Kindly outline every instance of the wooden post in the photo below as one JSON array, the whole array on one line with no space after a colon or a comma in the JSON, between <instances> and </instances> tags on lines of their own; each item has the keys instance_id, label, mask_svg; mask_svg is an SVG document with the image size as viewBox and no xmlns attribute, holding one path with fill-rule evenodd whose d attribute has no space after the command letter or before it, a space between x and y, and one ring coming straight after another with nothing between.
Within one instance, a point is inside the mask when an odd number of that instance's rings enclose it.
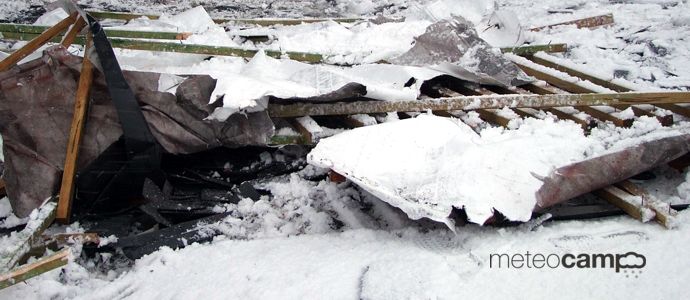
<instances>
[{"instance_id":1,"label":"wooden post","mask_svg":"<svg viewBox=\"0 0 690 300\"><path fill-rule=\"evenodd\" d=\"M0 275L0 289L3 289L17 283L22 282L49 271L66 265L71 252L69 248L66 248L50 256L40 259L33 263L22 266L6 274Z\"/></svg>"},{"instance_id":2,"label":"wooden post","mask_svg":"<svg viewBox=\"0 0 690 300\"><path fill-rule=\"evenodd\" d=\"M22 59L35 51L68 27L74 22L78 14L76 12L64 19L54 26L42 33L23 47L10 55L0 62L0 71L5 71L9 69Z\"/></svg>"},{"instance_id":3,"label":"wooden post","mask_svg":"<svg viewBox=\"0 0 690 300\"><path fill-rule=\"evenodd\" d=\"M81 142L91 86L93 79L93 66L86 55L92 43L90 34L87 34L87 44L81 70L78 88L77 89L73 115L63 173L59 199L56 218L58 222L65 224L69 223L71 209L71 205L74 189L74 178L76 170L76 166Z\"/></svg>"}]
</instances>

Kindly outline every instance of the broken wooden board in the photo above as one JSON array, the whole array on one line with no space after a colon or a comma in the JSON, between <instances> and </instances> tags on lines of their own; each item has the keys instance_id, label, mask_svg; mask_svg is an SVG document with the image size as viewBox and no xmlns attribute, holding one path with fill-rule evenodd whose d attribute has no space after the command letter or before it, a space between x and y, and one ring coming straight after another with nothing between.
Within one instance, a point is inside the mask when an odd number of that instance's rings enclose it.
<instances>
[{"instance_id":1,"label":"broken wooden board","mask_svg":"<svg viewBox=\"0 0 690 300\"><path fill-rule=\"evenodd\" d=\"M559 94L537 95L522 94L502 95L465 96L412 101L400 101L396 102L380 101L364 101L329 103L325 104L301 103L283 105L271 104L268 108L269 115L273 117L289 117L335 115L344 115L395 112L416 112L450 110L498 109L503 107L520 108L538 108L572 106L588 106L626 104L684 103L690 99L690 92L637 92L633 93L572 94Z\"/></svg>"},{"instance_id":2,"label":"broken wooden board","mask_svg":"<svg viewBox=\"0 0 690 300\"><path fill-rule=\"evenodd\" d=\"M591 28L606 25L613 24L614 22L613 14L609 13L609 14L591 17L569 21L538 27L530 29L530 31L538 32L542 30L564 25L574 25L578 28Z\"/></svg>"},{"instance_id":3,"label":"broken wooden board","mask_svg":"<svg viewBox=\"0 0 690 300\"><path fill-rule=\"evenodd\" d=\"M633 195L625 191L614 186L610 186L594 192L592 193L607 201L617 207L623 210L632 217L642 222L647 222L655 217L655 212L647 207L643 205L643 198L639 196Z\"/></svg>"},{"instance_id":4,"label":"broken wooden board","mask_svg":"<svg viewBox=\"0 0 690 300\"><path fill-rule=\"evenodd\" d=\"M7 272L17 264L21 260L25 253L29 251L33 245L41 240L43 231L49 227L53 222L55 218L57 205L56 202L48 201L32 213L29 221L24 229L16 233L16 235L12 238L16 240L11 247L8 247L0 250L0 272Z\"/></svg>"},{"instance_id":5,"label":"broken wooden board","mask_svg":"<svg viewBox=\"0 0 690 300\"><path fill-rule=\"evenodd\" d=\"M69 247L47 257L42 258L32 263L21 266L5 274L0 275L0 290L10 286L24 281L65 265L68 263L68 259L71 254Z\"/></svg>"},{"instance_id":6,"label":"broken wooden board","mask_svg":"<svg viewBox=\"0 0 690 300\"><path fill-rule=\"evenodd\" d=\"M670 205L659 200L639 186L628 180L626 180L615 184L617 187L631 194L642 198L644 206L654 212L656 221L669 229L673 228L677 226L677 219L676 221L677 212Z\"/></svg>"}]
</instances>

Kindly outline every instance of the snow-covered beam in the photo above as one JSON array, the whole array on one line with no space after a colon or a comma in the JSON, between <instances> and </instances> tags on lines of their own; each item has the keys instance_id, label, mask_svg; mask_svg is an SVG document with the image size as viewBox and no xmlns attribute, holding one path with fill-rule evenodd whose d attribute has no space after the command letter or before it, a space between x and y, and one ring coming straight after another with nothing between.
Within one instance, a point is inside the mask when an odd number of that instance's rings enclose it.
<instances>
[{"instance_id":1,"label":"snow-covered beam","mask_svg":"<svg viewBox=\"0 0 690 300\"><path fill-rule=\"evenodd\" d=\"M404 112L424 112L424 111L494 109L506 107L531 108L538 108L572 106L586 106L628 104L687 103L690 99L690 92L636 92L632 93L571 94L523 95L498 95L466 96L410 101L400 101L396 102L384 101L364 101L329 103L323 104L305 103L289 104L285 105L273 104L268 107L269 114L273 117L290 117L332 115L348 115L366 113Z\"/></svg>"}]
</instances>

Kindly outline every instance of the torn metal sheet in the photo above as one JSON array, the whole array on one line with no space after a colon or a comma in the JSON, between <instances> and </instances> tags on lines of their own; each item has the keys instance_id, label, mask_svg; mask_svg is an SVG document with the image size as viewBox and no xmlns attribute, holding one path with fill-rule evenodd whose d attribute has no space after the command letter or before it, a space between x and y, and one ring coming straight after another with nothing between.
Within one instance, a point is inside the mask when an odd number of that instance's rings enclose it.
<instances>
[{"instance_id":1,"label":"torn metal sheet","mask_svg":"<svg viewBox=\"0 0 690 300\"><path fill-rule=\"evenodd\" d=\"M44 200L54 194L58 186L66 149L81 61L80 57L72 55L59 45L46 50L41 58L18 66L0 74L0 129L4 142L5 171L4 176L7 186L7 192L17 216L26 216ZM241 145L266 145L274 132L273 123L265 112L260 112L233 116L224 122L202 120L214 108L207 103L216 81L207 76L196 76L181 82L175 93L159 92L161 75L156 73L134 72L124 72L125 78L136 95L146 120L154 136L167 152L175 154L192 153L220 146L233 147ZM78 162L78 170L82 170L123 135L116 112L107 90L102 73L97 72L94 79L88 116Z\"/></svg>"},{"instance_id":2,"label":"torn metal sheet","mask_svg":"<svg viewBox=\"0 0 690 300\"><path fill-rule=\"evenodd\" d=\"M395 58L388 60L392 63L400 65L419 66L425 66L431 69L465 80L482 84L504 86L518 86L535 81L527 75L516 65L502 55L500 49L494 48L478 36L473 24L458 15L453 18L437 22L428 27L425 33L415 39L415 44L409 51Z\"/></svg>"},{"instance_id":3,"label":"torn metal sheet","mask_svg":"<svg viewBox=\"0 0 690 300\"><path fill-rule=\"evenodd\" d=\"M643 131L615 140L602 141L585 135L576 124L565 122L543 124L544 121L528 120L517 129L497 133L488 131L478 135L467 125L456 120L426 115L410 119L359 128L321 140L308 156L308 162L322 168L329 168L341 174L382 200L401 209L412 219L426 218L447 224L453 230L455 221L450 217L453 209L463 209L469 222L484 224L498 212L510 221L528 221L536 208L550 206L632 176L682 155L690 150L690 136L685 129L657 128L652 133Z\"/></svg>"}]
</instances>

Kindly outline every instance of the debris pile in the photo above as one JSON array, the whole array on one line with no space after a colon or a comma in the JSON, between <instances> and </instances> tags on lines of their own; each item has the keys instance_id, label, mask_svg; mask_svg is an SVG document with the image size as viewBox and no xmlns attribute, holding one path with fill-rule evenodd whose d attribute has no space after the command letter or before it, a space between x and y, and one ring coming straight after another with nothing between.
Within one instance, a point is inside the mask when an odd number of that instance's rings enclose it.
<instances>
[{"instance_id":1,"label":"debris pile","mask_svg":"<svg viewBox=\"0 0 690 300\"><path fill-rule=\"evenodd\" d=\"M34 249L58 248L67 243L84 243L87 252L119 253L134 260L165 246L175 249L241 231L258 218L273 221L268 205L301 205L275 202L274 180L310 182L305 189L327 182L350 182L354 201L338 206L307 192L311 205L332 207L333 215L313 213L312 218L333 218L328 226L342 226L343 207L369 199L416 220L428 219L454 230L466 223L505 225L534 219L564 219L626 213L644 222L655 220L672 228L675 211L626 179L666 163L685 169L690 148L689 125L672 126L674 114L688 117L688 92L644 92L558 64L546 52L566 51L565 45L522 45L521 28L509 14L484 7L464 15L447 14L448 1L437 1L424 12L431 17L412 24L423 29L410 36L410 44L389 52L378 49L356 53L314 53L281 49L299 34L271 34L286 28L257 28L226 31L200 7L173 17L152 18L104 13L104 18L126 18L130 23L107 27L93 14L68 5L62 19L53 26L36 27L16 24L0 24L3 37L32 40L0 62L0 130L3 140L5 190L16 216L31 218L0 256L2 272L13 271L0 280L2 287L65 264L67 249L17 269L12 268L27 261ZM252 58L247 62L209 58L198 62L217 69L164 72L122 70L114 48ZM346 20L359 23L348 29L335 20L295 25L303 29L317 26L367 35L366 30L382 30L412 23L378 20ZM54 219L66 224L78 221L88 232L72 236L41 236ZM608 202L586 203L573 210L561 206L567 201L592 192ZM240 46L231 36L264 41L278 38L280 43L257 49ZM579 27L602 26L613 22L611 15L569 23ZM72 44L83 44L80 57L67 51ZM51 25L58 12L52 12L39 22ZM50 41L61 43L31 55ZM302 211L284 217L301 218ZM316 226L305 220L300 226Z\"/></svg>"}]
</instances>

